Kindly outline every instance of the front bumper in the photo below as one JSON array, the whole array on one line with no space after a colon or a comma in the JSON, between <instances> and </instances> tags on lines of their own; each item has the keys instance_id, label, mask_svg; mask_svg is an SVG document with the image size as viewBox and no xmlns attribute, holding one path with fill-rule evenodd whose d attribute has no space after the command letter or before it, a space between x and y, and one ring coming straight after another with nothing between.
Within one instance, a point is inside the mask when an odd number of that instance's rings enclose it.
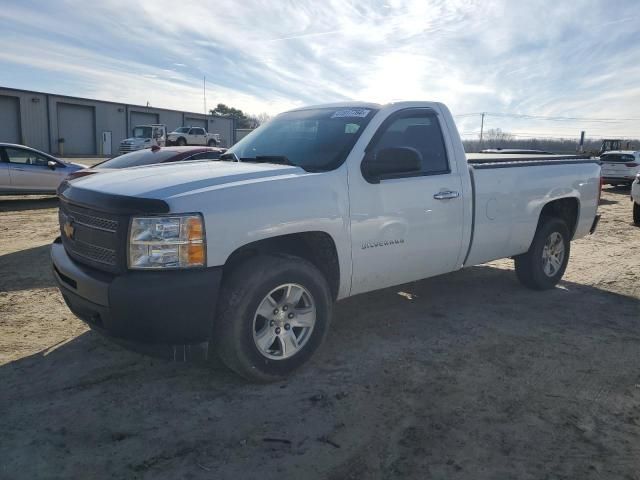
<instances>
[{"instance_id":1,"label":"front bumper","mask_svg":"<svg viewBox=\"0 0 640 480\"><path fill-rule=\"evenodd\" d=\"M53 244L51 250L53 273L59 288L70 310L93 329L129 344L139 350L154 347L159 352L164 351L163 356L180 360L185 359L192 346L200 346L210 339L223 268L217 267L194 270L178 270L157 272L141 271L129 271L122 275L113 275L79 264L68 256L58 238Z\"/></svg>"},{"instance_id":2,"label":"front bumper","mask_svg":"<svg viewBox=\"0 0 640 480\"><path fill-rule=\"evenodd\" d=\"M608 184L613 183L620 184L627 183L631 184L634 180L635 179L635 175L631 176L604 176L603 174L603 183Z\"/></svg>"}]
</instances>

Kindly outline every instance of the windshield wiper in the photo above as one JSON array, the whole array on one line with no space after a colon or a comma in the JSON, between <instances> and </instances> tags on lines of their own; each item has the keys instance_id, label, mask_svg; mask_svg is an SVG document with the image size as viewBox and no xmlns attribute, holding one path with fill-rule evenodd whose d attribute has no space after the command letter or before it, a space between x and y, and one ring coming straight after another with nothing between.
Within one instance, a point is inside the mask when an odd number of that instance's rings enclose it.
<instances>
[{"instance_id":1,"label":"windshield wiper","mask_svg":"<svg viewBox=\"0 0 640 480\"><path fill-rule=\"evenodd\" d=\"M286 156L282 155L258 155L254 157L242 158L241 157L240 161L252 162L263 163L269 163L280 164L284 165L297 166L289 160Z\"/></svg>"},{"instance_id":2,"label":"windshield wiper","mask_svg":"<svg viewBox=\"0 0 640 480\"><path fill-rule=\"evenodd\" d=\"M227 152L220 155L219 159L222 160L226 160L239 161L239 159L235 153L233 152Z\"/></svg>"},{"instance_id":3,"label":"windshield wiper","mask_svg":"<svg viewBox=\"0 0 640 480\"><path fill-rule=\"evenodd\" d=\"M290 161L286 156L282 155L258 155L254 157L239 157L233 152L226 152L219 157L220 160L227 160L243 162L265 163L269 163L293 166L297 166L306 170L306 168L295 164Z\"/></svg>"}]
</instances>

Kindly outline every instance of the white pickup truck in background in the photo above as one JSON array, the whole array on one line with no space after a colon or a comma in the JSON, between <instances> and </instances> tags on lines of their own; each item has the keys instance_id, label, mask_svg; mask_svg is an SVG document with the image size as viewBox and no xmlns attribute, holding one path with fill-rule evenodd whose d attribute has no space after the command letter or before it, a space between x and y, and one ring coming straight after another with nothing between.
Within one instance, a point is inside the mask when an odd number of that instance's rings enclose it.
<instances>
[{"instance_id":1,"label":"white pickup truck in background","mask_svg":"<svg viewBox=\"0 0 640 480\"><path fill-rule=\"evenodd\" d=\"M166 145L167 136L166 135L166 126L162 124L154 124L150 125L137 125L132 130L132 136L120 142L119 153L122 154L153 147L156 146L162 147Z\"/></svg>"},{"instance_id":2,"label":"white pickup truck in background","mask_svg":"<svg viewBox=\"0 0 640 480\"><path fill-rule=\"evenodd\" d=\"M179 127L168 135L167 141L169 145L177 145L181 146L190 145L200 145L214 147L221 144L221 139L220 134L212 134L207 132L204 128L198 127Z\"/></svg>"},{"instance_id":3,"label":"white pickup truck in background","mask_svg":"<svg viewBox=\"0 0 640 480\"><path fill-rule=\"evenodd\" d=\"M465 154L451 114L442 103L406 102L389 104L344 103L303 108L281 114L237 143L218 161L149 166L86 177L64 183L59 189L61 237L52 245L53 270L60 289L71 310L95 329L133 343L165 347L172 358L188 358L198 348L216 352L229 367L250 380L267 381L281 379L309 360L328 332L334 300L454 271L500 258L514 257L517 278L528 287L541 290L554 287L562 277L569 259L570 241L595 231L600 190L600 167L597 161L573 156ZM492 298L491 285L479 285Z\"/></svg>"}]
</instances>

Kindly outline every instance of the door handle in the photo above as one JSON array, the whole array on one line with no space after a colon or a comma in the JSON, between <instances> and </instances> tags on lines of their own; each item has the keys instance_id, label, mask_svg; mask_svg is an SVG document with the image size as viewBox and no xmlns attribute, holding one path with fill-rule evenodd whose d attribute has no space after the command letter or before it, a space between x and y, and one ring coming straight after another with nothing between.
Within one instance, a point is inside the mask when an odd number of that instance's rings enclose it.
<instances>
[{"instance_id":1,"label":"door handle","mask_svg":"<svg viewBox=\"0 0 640 480\"><path fill-rule=\"evenodd\" d=\"M453 191L442 191L433 195L433 198L437 200L443 200L457 198L460 196L459 192Z\"/></svg>"}]
</instances>

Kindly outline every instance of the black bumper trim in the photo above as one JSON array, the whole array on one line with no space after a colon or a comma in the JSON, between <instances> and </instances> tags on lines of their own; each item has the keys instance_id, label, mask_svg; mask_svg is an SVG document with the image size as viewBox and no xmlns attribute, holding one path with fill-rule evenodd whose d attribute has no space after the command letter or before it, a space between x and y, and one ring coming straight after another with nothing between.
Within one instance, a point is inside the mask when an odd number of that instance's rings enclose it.
<instances>
[{"instance_id":1,"label":"black bumper trim","mask_svg":"<svg viewBox=\"0 0 640 480\"><path fill-rule=\"evenodd\" d=\"M112 275L81 265L70 258L60 243L53 243L51 251L54 276L65 301L73 313L90 326L110 336L136 343L173 346L207 342L211 336L217 300L222 274L222 267L216 267L194 270L179 270L159 272L139 272L129 271L122 275Z\"/></svg>"},{"instance_id":2,"label":"black bumper trim","mask_svg":"<svg viewBox=\"0 0 640 480\"><path fill-rule=\"evenodd\" d=\"M635 176L630 178L631 177L607 177L603 176L602 179L603 179L603 183L613 182L618 183L628 183L630 184L634 182Z\"/></svg>"},{"instance_id":3,"label":"black bumper trim","mask_svg":"<svg viewBox=\"0 0 640 480\"><path fill-rule=\"evenodd\" d=\"M591 234L593 234L596 230L600 220L601 216L600 214L597 214L595 217L589 232Z\"/></svg>"}]
</instances>

